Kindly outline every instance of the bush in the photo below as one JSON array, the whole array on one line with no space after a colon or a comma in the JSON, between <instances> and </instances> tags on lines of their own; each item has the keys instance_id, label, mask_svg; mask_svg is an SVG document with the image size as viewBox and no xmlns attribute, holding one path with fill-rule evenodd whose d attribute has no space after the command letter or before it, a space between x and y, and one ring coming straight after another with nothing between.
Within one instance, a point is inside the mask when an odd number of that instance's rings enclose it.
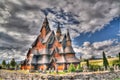
<instances>
[{"instance_id":1,"label":"bush","mask_svg":"<svg viewBox=\"0 0 120 80\"><path fill-rule=\"evenodd\" d=\"M83 70L80 64L78 64L76 70L78 72L82 72Z\"/></svg>"},{"instance_id":2,"label":"bush","mask_svg":"<svg viewBox=\"0 0 120 80\"><path fill-rule=\"evenodd\" d=\"M90 65L90 67L89 67L91 71L96 71L102 67L98 65Z\"/></svg>"},{"instance_id":3,"label":"bush","mask_svg":"<svg viewBox=\"0 0 120 80\"><path fill-rule=\"evenodd\" d=\"M110 71L113 72L114 72L114 68L110 68Z\"/></svg>"},{"instance_id":4,"label":"bush","mask_svg":"<svg viewBox=\"0 0 120 80\"><path fill-rule=\"evenodd\" d=\"M62 71L65 72L65 73L69 71L67 70Z\"/></svg>"},{"instance_id":5,"label":"bush","mask_svg":"<svg viewBox=\"0 0 120 80\"><path fill-rule=\"evenodd\" d=\"M69 72L75 72L75 66L71 63L68 69Z\"/></svg>"},{"instance_id":6,"label":"bush","mask_svg":"<svg viewBox=\"0 0 120 80\"><path fill-rule=\"evenodd\" d=\"M0 64L0 69L2 69L2 66Z\"/></svg>"},{"instance_id":7,"label":"bush","mask_svg":"<svg viewBox=\"0 0 120 80\"><path fill-rule=\"evenodd\" d=\"M120 67L120 61L118 60L114 60L113 62L113 66L116 65Z\"/></svg>"}]
</instances>

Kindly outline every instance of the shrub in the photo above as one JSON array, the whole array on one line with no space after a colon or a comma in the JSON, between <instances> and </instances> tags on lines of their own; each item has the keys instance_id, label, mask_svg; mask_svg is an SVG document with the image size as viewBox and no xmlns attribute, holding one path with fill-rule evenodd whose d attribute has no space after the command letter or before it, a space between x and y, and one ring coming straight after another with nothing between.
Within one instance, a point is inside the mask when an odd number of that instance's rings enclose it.
<instances>
[{"instance_id":1,"label":"shrub","mask_svg":"<svg viewBox=\"0 0 120 80\"><path fill-rule=\"evenodd\" d=\"M76 70L77 71L82 72L82 68L80 64L78 64Z\"/></svg>"},{"instance_id":2,"label":"shrub","mask_svg":"<svg viewBox=\"0 0 120 80\"><path fill-rule=\"evenodd\" d=\"M96 71L102 67L98 65L90 65L90 67L89 67L91 71Z\"/></svg>"},{"instance_id":3,"label":"shrub","mask_svg":"<svg viewBox=\"0 0 120 80\"><path fill-rule=\"evenodd\" d=\"M0 64L0 69L2 69L2 66Z\"/></svg>"},{"instance_id":4,"label":"shrub","mask_svg":"<svg viewBox=\"0 0 120 80\"><path fill-rule=\"evenodd\" d=\"M113 66L116 65L120 67L120 61L118 60L114 60L113 62Z\"/></svg>"},{"instance_id":5,"label":"shrub","mask_svg":"<svg viewBox=\"0 0 120 80\"><path fill-rule=\"evenodd\" d=\"M75 66L71 63L68 69L69 72L75 72Z\"/></svg>"},{"instance_id":6,"label":"shrub","mask_svg":"<svg viewBox=\"0 0 120 80\"><path fill-rule=\"evenodd\" d=\"M109 71L110 70L112 72L114 72L114 68L110 67Z\"/></svg>"}]
</instances>

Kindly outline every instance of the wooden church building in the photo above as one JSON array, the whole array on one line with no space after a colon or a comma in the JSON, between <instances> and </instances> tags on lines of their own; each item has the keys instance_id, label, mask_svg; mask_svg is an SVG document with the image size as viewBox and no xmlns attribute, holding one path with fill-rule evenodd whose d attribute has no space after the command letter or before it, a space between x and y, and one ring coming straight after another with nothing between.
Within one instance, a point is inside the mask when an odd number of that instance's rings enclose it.
<instances>
[{"instance_id":1,"label":"wooden church building","mask_svg":"<svg viewBox=\"0 0 120 80\"><path fill-rule=\"evenodd\" d=\"M26 56L26 58L21 65L21 69L28 70L32 69L39 70L47 70L51 68L52 69L62 70L66 70L68 68L71 63L75 65L76 66L80 63L79 59L76 58L75 53L72 47L70 35L68 29L66 33L67 34L62 34L62 32L60 28L60 26L58 23L57 30L55 33L54 31L50 29L49 24L47 17L45 17L44 21L41 28L40 33L35 41L32 45L32 48L30 48Z\"/></svg>"}]
</instances>

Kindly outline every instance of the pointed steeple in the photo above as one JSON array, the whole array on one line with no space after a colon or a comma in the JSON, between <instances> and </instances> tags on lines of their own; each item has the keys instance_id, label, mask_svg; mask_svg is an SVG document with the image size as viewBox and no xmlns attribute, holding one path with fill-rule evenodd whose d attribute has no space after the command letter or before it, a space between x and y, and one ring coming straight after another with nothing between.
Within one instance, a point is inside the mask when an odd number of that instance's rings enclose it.
<instances>
[{"instance_id":1,"label":"pointed steeple","mask_svg":"<svg viewBox=\"0 0 120 80\"><path fill-rule=\"evenodd\" d=\"M60 23L58 21L58 27L56 33L57 39L59 39L61 35Z\"/></svg>"},{"instance_id":2,"label":"pointed steeple","mask_svg":"<svg viewBox=\"0 0 120 80\"><path fill-rule=\"evenodd\" d=\"M46 23L44 24L48 23L48 20L46 15L45 18L43 22L44 23Z\"/></svg>"},{"instance_id":3,"label":"pointed steeple","mask_svg":"<svg viewBox=\"0 0 120 80\"><path fill-rule=\"evenodd\" d=\"M40 31L43 37L45 37L51 30L49 26L49 23L47 17L46 15L44 20Z\"/></svg>"},{"instance_id":4,"label":"pointed steeple","mask_svg":"<svg viewBox=\"0 0 120 80\"><path fill-rule=\"evenodd\" d=\"M67 29L66 38L67 41L71 41L70 34L69 33L69 29Z\"/></svg>"},{"instance_id":5,"label":"pointed steeple","mask_svg":"<svg viewBox=\"0 0 120 80\"><path fill-rule=\"evenodd\" d=\"M42 29L41 27L40 33L42 30L44 26L47 31L51 31L50 26L49 28L49 23L46 15L45 18L43 22Z\"/></svg>"},{"instance_id":6,"label":"pointed steeple","mask_svg":"<svg viewBox=\"0 0 120 80\"><path fill-rule=\"evenodd\" d=\"M58 21L58 27L56 33L61 33L60 24Z\"/></svg>"}]
</instances>

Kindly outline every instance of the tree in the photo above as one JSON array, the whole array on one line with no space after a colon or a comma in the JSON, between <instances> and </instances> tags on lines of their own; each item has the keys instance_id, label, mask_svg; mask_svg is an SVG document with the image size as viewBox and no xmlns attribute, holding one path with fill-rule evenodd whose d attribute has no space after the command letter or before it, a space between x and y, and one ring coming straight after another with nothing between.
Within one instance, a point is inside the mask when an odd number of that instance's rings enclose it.
<instances>
[{"instance_id":1,"label":"tree","mask_svg":"<svg viewBox=\"0 0 120 80\"><path fill-rule=\"evenodd\" d=\"M103 50L103 65L105 68L106 70L109 65L108 61L104 52Z\"/></svg>"},{"instance_id":2,"label":"tree","mask_svg":"<svg viewBox=\"0 0 120 80\"><path fill-rule=\"evenodd\" d=\"M10 63L8 62L6 66L8 70L10 67Z\"/></svg>"},{"instance_id":3,"label":"tree","mask_svg":"<svg viewBox=\"0 0 120 80\"><path fill-rule=\"evenodd\" d=\"M69 72L75 72L75 66L71 63L68 69Z\"/></svg>"},{"instance_id":4,"label":"tree","mask_svg":"<svg viewBox=\"0 0 120 80\"><path fill-rule=\"evenodd\" d=\"M120 60L120 52L118 53L119 57L119 62Z\"/></svg>"},{"instance_id":5,"label":"tree","mask_svg":"<svg viewBox=\"0 0 120 80\"><path fill-rule=\"evenodd\" d=\"M3 68L6 68L6 61L4 60L3 59L2 64Z\"/></svg>"},{"instance_id":6,"label":"tree","mask_svg":"<svg viewBox=\"0 0 120 80\"><path fill-rule=\"evenodd\" d=\"M16 64L15 59L13 58L10 63L10 65L13 67L11 68L15 68Z\"/></svg>"},{"instance_id":7,"label":"tree","mask_svg":"<svg viewBox=\"0 0 120 80\"><path fill-rule=\"evenodd\" d=\"M86 63L86 64L89 69L89 60L87 58Z\"/></svg>"}]
</instances>

